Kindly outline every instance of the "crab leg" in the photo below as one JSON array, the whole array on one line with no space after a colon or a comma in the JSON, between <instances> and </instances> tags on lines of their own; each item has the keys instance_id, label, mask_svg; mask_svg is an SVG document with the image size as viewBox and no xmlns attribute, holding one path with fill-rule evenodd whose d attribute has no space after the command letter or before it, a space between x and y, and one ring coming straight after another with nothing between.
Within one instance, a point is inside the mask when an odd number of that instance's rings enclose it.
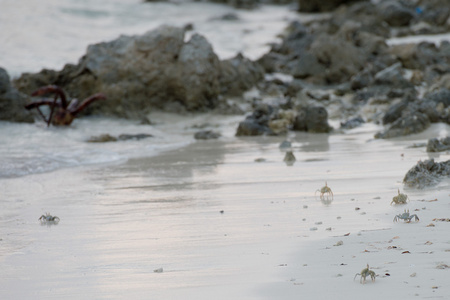
<instances>
[{"instance_id":1,"label":"crab leg","mask_svg":"<svg viewBox=\"0 0 450 300\"><path fill-rule=\"evenodd\" d=\"M74 117L86 107L93 102L97 101L98 100L106 100L106 96L105 95L101 93L97 93L85 99L78 107L78 108L70 112Z\"/></svg>"},{"instance_id":2,"label":"crab leg","mask_svg":"<svg viewBox=\"0 0 450 300\"><path fill-rule=\"evenodd\" d=\"M26 109L29 110L35 108L36 108L43 119L47 124L48 125L51 119L51 115L49 119L47 119L40 109L40 106L45 105L51 106L54 107L55 105L55 100L51 100L45 99L47 100L43 100L31 103L25 106Z\"/></svg>"},{"instance_id":3,"label":"crab leg","mask_svg":"<svg viewBox=\"0 0 450 300\"><path fill-rule=\"evenodd\" d=\"M42 87L37 90L30 95L33 96L41 96L50 93L54 93L58 95L61 99L61 105L63 108L67 108L67 102L66 97L62 89L55 85L47 85L49 86Z\"/></svg>"},{"instance_id":4,"label":"crab leg","mask_svg":"<svg viewBox=\"0 0 450 300\"><path fill-rule=\"evenodd\" d=\"M51 122L54 111L54 110L58 96L57 93L54 97L53 103L51 105L51 111L49 117L47 121L47 127L49 127L50 123Z\"/></svg>"}]
</instances>

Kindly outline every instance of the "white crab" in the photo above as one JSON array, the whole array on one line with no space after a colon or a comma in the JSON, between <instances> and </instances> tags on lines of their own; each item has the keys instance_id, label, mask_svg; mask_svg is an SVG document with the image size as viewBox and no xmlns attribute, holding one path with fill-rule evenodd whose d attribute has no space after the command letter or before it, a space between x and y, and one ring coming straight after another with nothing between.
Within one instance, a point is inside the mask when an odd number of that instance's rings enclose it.
<instances>
[{"instance_id":1,"label":"white crab","mask_svg":"<svg viewBox=\"0 0 450 300\"><path fill-rule=\"evenodd\" d=\"M402 193L401 194L398 188L398 195L393 197L393 198L390 204L392 205L393 203L396 204L406 204L408 200L409 200L407 195Z\"/></svg>"},{"instance_id":2,"label":"white crab","mask_svg":"<svg viewBox=\"0 0 450 300\"><path fill-rule=\"evenodd\" d=\"M317 192L320 192L320 198L323 199L324 199L324 195L327 194L327 198L330 194L333 199L333 193L331 189L327 186L327 182L325 182L325 186L323 187L319 190L319 189L315 191L315 196Z\"/></svg>"},{"instance_id":3,"label":"white crab","mask_svg":"<svg viewBox=\"0 0 450 300\"><path fill-rule=\"evenodd\" d=\"M399 214L395 216L393 221L396 222L400 219L400 220L404 220L404 221L409 223L414 218L416 222L419 221L419 217L415 214L410 215L409 210L405 210L404 213L400 214Z\"/></svg>"},{"instance_id":4,"label":"white crab","mask_svg":"<svg viewBox=\"0 0 450 300\"><path fill-rule=\"evenodd\" d=\"M42 222L40 223L58 223L60 220L60 218L56 216L53 216L48 213L44 214L46 215L41 215L41 216L38 220Z\"/></svg>"},{"instance_id":5,"label":"white crab","mask_svg":"<svg viewBox=\"0 0 450 300\"><path fill-rule=\"evenodd\" d=\"M369 276L370 276L372 281L374 282L375 280L376 275L375 272L369 269L369 265L367 263L367 267L362 270L361 273L357 273L354 278L355 279L358 275L361 276L360 281L360 283L364 284L366 281L366 277Z\"/></svg>"}]
</instances>

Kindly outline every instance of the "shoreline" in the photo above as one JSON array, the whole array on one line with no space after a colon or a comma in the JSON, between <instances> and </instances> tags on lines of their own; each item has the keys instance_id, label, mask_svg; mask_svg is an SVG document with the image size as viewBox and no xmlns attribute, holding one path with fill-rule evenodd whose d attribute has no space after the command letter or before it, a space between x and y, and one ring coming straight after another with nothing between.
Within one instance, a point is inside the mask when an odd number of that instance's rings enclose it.
<instances>
[{"instance_id":1,"label":"shoreline","mask_svg":"<svg viewBox=\"0 0 450 300\"><path fill-rule=\"evenodd\" d=\"M450 242L445 240L445 230L450 223L434 222L436 227L427 227L431 217L444 218L448 207L448 179L444 180L437 188L422 190L404 189L412 201L404 207L388 205L399 187L402 192L401 177L426 152L406 147L421 138L420 134L406 139L370 141L371 132L323 135L300 133L291 137L298 161L291 167L282 162L285 153L277 149L282 137L233 138L226 135L218 140L198 141L183 148L152 157L133 159L123 164L104 167L85 167L29 176L25 181L10 179L8 189L1 187L11 201L2 213L14 216L2 226L1 236L3 245L13 242L23 245L2 258L0 265L4 271L0 297L22 299L33 296L75 299L81 296L117 298L127 295L142 298L166 299L172 297L207 299L213 297L249 299L297 299L299 294L324 300L335 294L371 298L366 292L375 289L385 296L402 296L418 293L421 298L437 295L450 295L443 282L446 270L435 269L434 260L444 262ZM393 216L405 208L418 209L419 223L392 223ZM333 190L334 198L330 205L325 205L313 195L325 180ZM374 283L368 281L364 286L352 278L367 264L379 275ZM47 211L62 218L57 226L40 226L37 217ZM439 198L436 202L420 202L433 197ZM449 129L433 126L430 130L440 131ZM24 183L30 190L16 188ZM412 288L422 279L421 288ZM265 158L264 162L254 162L258 158ZM355 172L363 163L366 168ZM400 254L407 249L411 254ZM335 247L341 239L344 244ZM408 268L408 262L416 267Z\"/></svg>"}]
</instances>

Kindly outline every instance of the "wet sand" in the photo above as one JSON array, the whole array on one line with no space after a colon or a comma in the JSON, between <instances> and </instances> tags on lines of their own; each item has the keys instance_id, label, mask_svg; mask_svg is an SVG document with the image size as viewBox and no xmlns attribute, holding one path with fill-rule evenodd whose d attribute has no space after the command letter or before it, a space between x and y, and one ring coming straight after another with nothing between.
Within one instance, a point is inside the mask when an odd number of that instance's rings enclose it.
<instances>
[{"instance_id":1,"label":"wet sand","mask_svg":"<svg viewBox=\"0 0 450 300\"><path fill-rule=\"evenodd\" d=\"M419 160L429 158L424 148L408 148L415 143L426 142L427 137L448 134L449 126L436 124L423 134L397 140L372 140L376 128L371 125L342 134L320 135L297 133L290 136L297 161L290 167L283 162L284 152L277 147L285 138L274 137L236 138L228 133L218 140L198 141L186 147L153 157L132 159L123 164L82 167L0 181L3 207L1 215L0 243L0 299L56 298L61 299L122 299L126 297L141 299L289 299L407 298L450 297L450 289L448 285L450 241L448 237L450 222L433 221L433 218L450 218L450 180L446 179L436 187L424 190L404 189L401 182L405 173ZM375 283L369 280L363 286L355 276L368 264L377 275ZM393 217L406 209L419 216L420 222L393 222ZM61 218L59 224L41 225L37 218L46 211ZM407 194L411 201L405 205L390 205L393 196L397 195L397 189ZM326 183L335 195L322 201L314 192ZM434 156L437 161L450 159L446 152Z\"/></svg>"}]
</instances>

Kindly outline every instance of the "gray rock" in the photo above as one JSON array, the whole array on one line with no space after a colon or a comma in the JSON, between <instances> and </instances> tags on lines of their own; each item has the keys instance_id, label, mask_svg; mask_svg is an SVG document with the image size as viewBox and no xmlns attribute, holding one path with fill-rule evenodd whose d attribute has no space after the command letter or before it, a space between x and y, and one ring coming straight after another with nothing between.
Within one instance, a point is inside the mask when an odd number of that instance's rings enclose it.
<instances>
[{"instance_id":1,"label":"gray rock","mask_svg":"<svg viewBox=\"0 0 450 300\"><path fill-rule=\"evenodd\" d=\"M449 106L450 106L450 90L448 89L443 88L436 91L434 91L425 95L424 100L425 101L431 101L435 103L436 104L442 103L443 104L445 108Z\"/></svg>"},{"instance_id":2,"label":"gray rock","mask_svg":"<svg viewBox=\"0 0 450 300\"><path fill-rule=\"evenodd\" d=\"M346 121L347 122L341 122L341 129L352 129L360 126L365 123L364 119L363 118L358 116Z\"/></svg>"},{"instance_id":3,"label":"gray rock","mask_svg":"<svg viewBox=\"0 0 450 300\"><path fill-rule=\"evenodd\" d=\"M351 78L351 88L354 90L358 90L368 86L373 82L373 77L371 73L366 69L364 69L364 70L358 73Z\"/></svg>"},{"instance_id":4,"label":"gray rock","mask_svg":"<svg viewBox=\"0 0 450 300\"><path fill-rule=\"evenodd\" d=\"M383 117L382 121L384 125L392 123L401 117L403 113L406 109L408 107L408 103L405 101L401 101L401 102L391 105Z\"/></svg>"},{"instance_id":5,"label":"gray rock","mask_svg":"<svg viewBox=\"0 0 450 300\"><path fill-rule=\"evenodd\" d=\"M264 135L268 135L272 134L272 132L268 126L262 125L259 123L254 119L247 119L241 122L240 122L237 129L236 136L253 136Z\"/></svg>"},{"instance_id":6,"label":"gray rock","mask_svg":"<svg viewBox=\"0 0 450 300\"><path fill-rule=\"evenodd\" d=\"M357 2L354 0L298 0L299 10L301 12L321 12L330 11L336 9L339 5L346 4L354 2Z\"/></svg>"},{"instance_id":7,"label":"gray rock","mask_svg":"<svg viewBox=\"0 0 450 300\"><path fill-rule=\"evenodd\" d=\"M5 93L9 91L11 89L11 85L9 76L7 72L2 68L0 68L0 95Z\"/></svg>"},{"instance_id":8,"label":"gray rock","mask_svg":"<svg viewBox=\"0 0 450 300\"><path fill-rule=\"evenodd\" d=\"M240 96L244 92L248 90L264 78L264 70L261 65L246 58L241 53L232 58L227 60L220 61L220 72L219 81L221 89L220 90L221 94L229 96Z\"/></svg>"},{"instance_id":9,"label":"gray rock","mask_svg":"<svg viewBox=\"0 0 450 300\"><path fill-rule=\"evenodd\" d=\"M293 126L293 130L301 131L305 131L315 133L329 133L332 129L328 122L328 112L324 107L320 106L308 106L310 107L303 108L299 110L298 114L295 119Z\"/></svg>"},{"instance_id":10,"label":"gray rock","mask_svg":"<svg viewBox=\"0 0 450 300\"><path fill-rule=\"evenodd\" d=\"M185 29L176 27L162 26L143 35L131 36L122 36L115 40L88 46L87 54L82 57L77 65L67 65L59 72L45 70L36 74L24 74L14 82L22 92L30 93L42 85L56 84L68 92L71 97L82 99L96 92L103 92L107 98L107 104L89 107L88 113L94 113L133 118L139 118L154 107L177 112L185 110L192 111L202 111L215 108L220 103L219 96L223 94L239 95L263 78L263 68L240 55L232 59L220 62L211 45L202 35L194 34L188 41L184 41Z\"/></svg>"},{"instance_id":11,"label":"gray rock","mask_svg":"<svg viewBox=\"0 0 450 300\"><path fill-rule=\"evenodd\" d=\"M433 158L425 161L420 161L413 167L407 172L402 182L409 187L419 188L420 189L436 185L440 182L440 177L448 177L450 174L450 159L444 162L440 162L436 163Z\"/></svg>"},{"instance_id":12,"label":"gray rock","mask_svg":"<svg viewBox=\"0 0 450 300\"><path fill-rule=\"evenodd\" d=\"M415 112L411 114L406 114L401 117L391 124L389 128L383 132L380 132L375 135L375 138L382 138L384 139L398 137L422 132L430 126L430 121L428 117L424 114L419 112Z\"/></svg>"},{"instance_id":13,"label":"gray rock","mask_svg":"<svg viewBox=\"0 0 450 300\"><path fill-rule=\"evenodd\" d=\"M321 34L312 43L310 51L316 56L317 60L327 67L324 76L325 83L341 83L350 80L351 77L359 72L364 66L366 62L366 58L363 50L357 47L350 42L347 41L336 35L331 36L327 34Z\"/></svg>"},{"instance_id":14,"label":"gray rock","mask_svg":"<svg viewBox=\"0 0 450 300\"><path fill-rule=\"evenodd\" d=\"M374 78L375 78L375 83L378 84L383 84L398 88L412 88L413 84L409 82L409 81L405 79L402 73L402 65L400 62L388 67L377 73Z\"/></svg>"},{"instance_id":15,"label":"gray rock","mask_svg":"<svg viewBox=\"0 0 450 300\"><path fill-rule=\"evenodd\" d=\"M446 138L439 139L437 138L429 139L427 145L427 152L438 152L449 151L450 149L450 137L444 137Z\"/></svg>"},{"instance_id":16,"label":"gray rock","mask_svg":"<svg viewBox=\"0 0 450 300\"><path fill-rule=\"evenodd\" d=\"M326 69L324 65L320 64L316 56L309 52L305 52L303 56L302 54L298 59L290 61L287 65L287 69L288 69L290 74L296 78L304 78L312 76L318 76L324 73Z\"/></svg>"},{"instance_id":17,"label":"gray rock","mask_svg":"<svg viewBox=\"0 0 450 300\"><path fill-rule=\"evenodd\" d=\"M124 141L129 140L139 140L151 137L153 137L153 135L149 134L145 134L141 133L143 134L120 134L118 138L118 140Z\"/></svg>"},{"instance_id":18,"label":"gray rock","mask_svg":"<svg viewBox=\"0 0 450 300\"><path fill-rule=\"evenodd\" d=\"M113 142L117 141L117 138L108 134L102 134L98 136L93 136L88 139L87 142L92 143L100 143Z\"/></svg>"},{"instance_id":19,"label":"gray rock","mask_svg":"<svg viewBox=\"0 0 450 300\"><path fill-rule=\"evenodd\" d=\"M414 17L414 11L408 7L402 6L400 1L388 1L379 6L379 13L388 24L392 26L408 26L411 21Z\"/></svg>"},{"instance_id":20,"label":"gray rock","mask_svg":"<svg viewBox=\"0 0 450 300\"><path fill-rule=\"evenodd\" d=\"M23 107L27 104L28 97L21 93L11 86L9 75L7 73L3 68L0 68L0 120L6 121L19 122L24 122L31 123L35 121L32 114Z\"/></svg>"},{"instance_id":21,"label":"gray rock","mask_svg":"<svg viewBox=\"0 0 450 300\"><path fill-rule=\"evenodd\" d=\"M216 139L220 137L221 135L220 133L212 131L213 130L205 130L197 132L194 134L194 138L197 139L203 140Z\"/></svg>"}]
</instances>

